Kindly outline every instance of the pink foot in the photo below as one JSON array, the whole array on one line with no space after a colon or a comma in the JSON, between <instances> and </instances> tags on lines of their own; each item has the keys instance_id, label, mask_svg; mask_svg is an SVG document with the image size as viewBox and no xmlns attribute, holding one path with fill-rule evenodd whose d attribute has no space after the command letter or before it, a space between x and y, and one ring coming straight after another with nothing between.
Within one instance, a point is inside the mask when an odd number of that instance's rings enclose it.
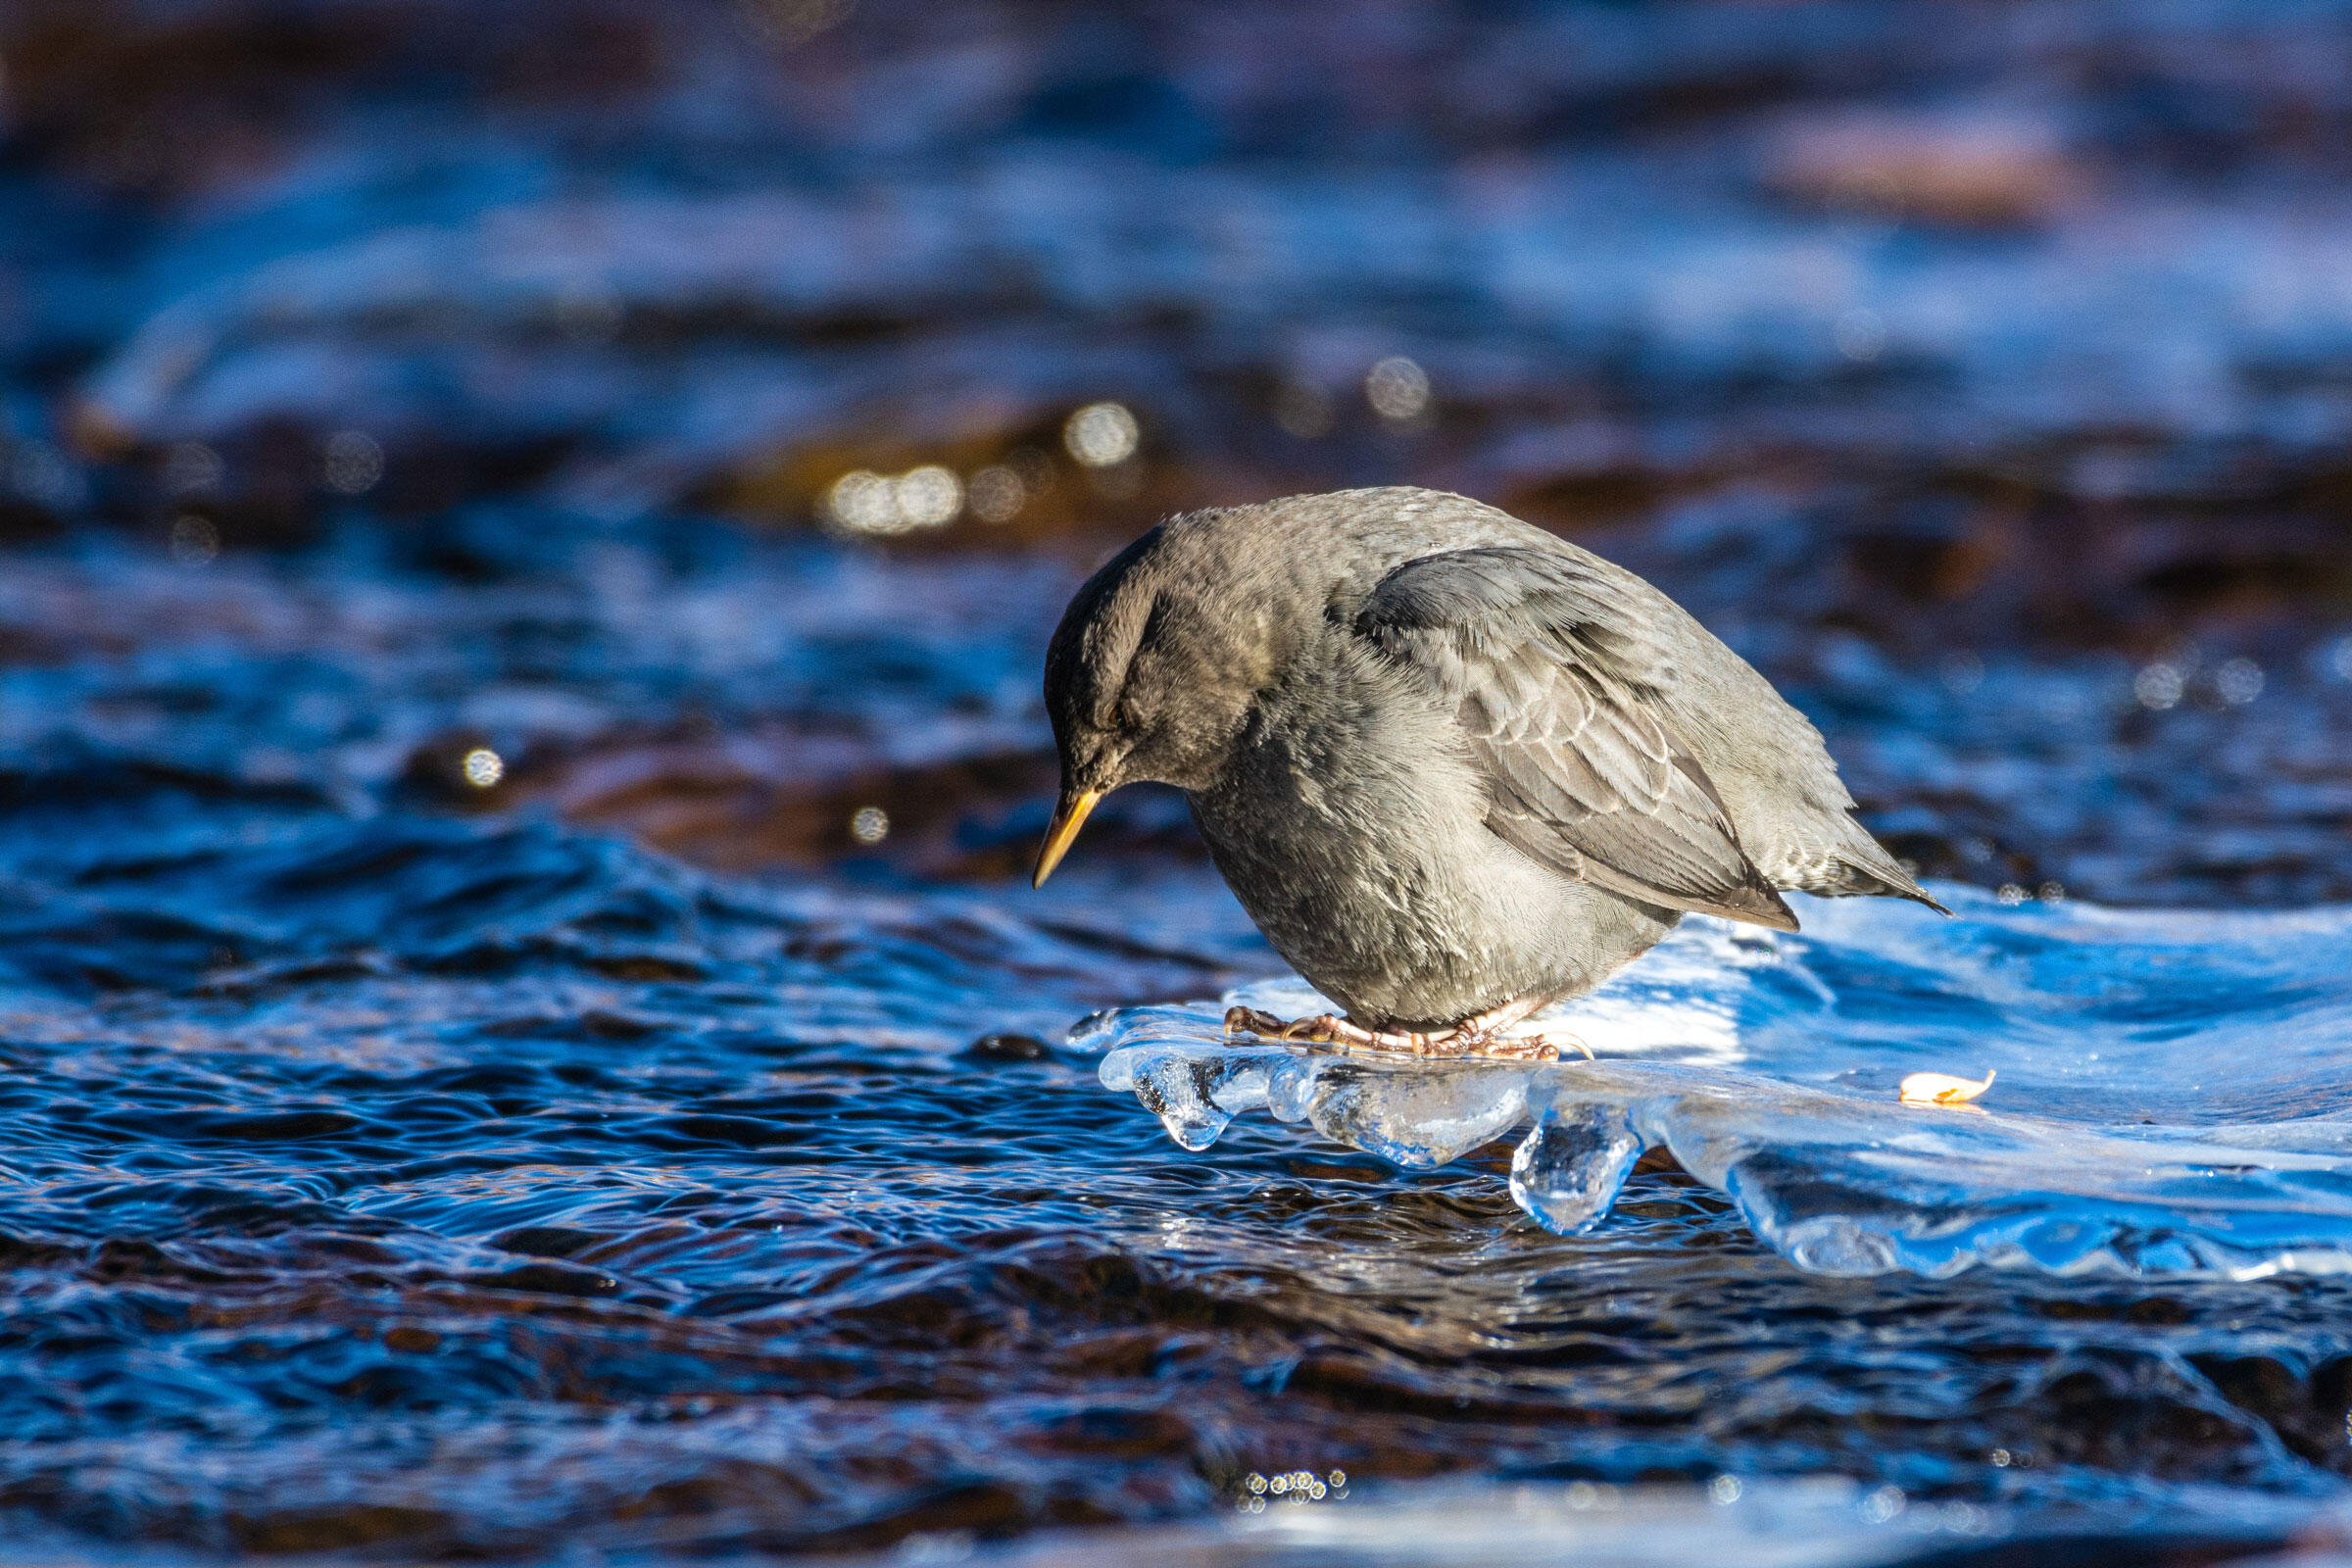
<instances>
[{"instance_id":1,"label":"pink foot","mask_svg":"<svg viewBox=\"0 0 2352 1568\"><path fill-rule=\"evenodd\" d=\"M1229 1007L1223 1022L1227 1035L1246 1033L1265 1040L1332 1047L1343 1052L1363 1051L1392 1052L1431 1058L1474 1056L1530 1061L1557 1061L1560 1048L1545 1036L1507 1036L1499 1032L1535 1009L1515 1004L1475 1016L1442 1031L1426 1032L1367 1027L1329 1013L1289 1021L1257 1009L1241 1006ZM1571 1035L1566 1042L1590 1060L1593 1053Z\"/></svg>"}]
</instances>

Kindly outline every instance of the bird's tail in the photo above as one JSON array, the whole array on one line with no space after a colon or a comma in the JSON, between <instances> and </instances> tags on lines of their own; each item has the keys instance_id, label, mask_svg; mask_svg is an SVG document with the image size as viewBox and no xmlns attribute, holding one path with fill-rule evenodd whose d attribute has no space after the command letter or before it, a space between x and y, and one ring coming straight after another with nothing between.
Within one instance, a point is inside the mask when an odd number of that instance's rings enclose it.
<instances>
[{"instance_id":1,"label":"bird's tail","mask_svg":"<svg viewBox=\"0 0 2352 1568\"><path fill-rule=\"evenodd\" d=\"M1823 897L1894 897L1914 901L1948 916L1953 912L1926 891L1912 873L1856 822L1848 843L1821 861L1807 867L1797 890Z\"/></svg>"}]
</instances>

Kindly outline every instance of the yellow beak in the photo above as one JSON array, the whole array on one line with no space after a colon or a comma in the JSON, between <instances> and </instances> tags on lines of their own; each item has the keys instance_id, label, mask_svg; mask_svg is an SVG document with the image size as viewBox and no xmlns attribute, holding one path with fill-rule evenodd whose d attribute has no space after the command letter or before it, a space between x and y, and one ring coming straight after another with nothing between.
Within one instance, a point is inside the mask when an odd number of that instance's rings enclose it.
<instances>
[{"instance_id":1,"label":"yellow beak","mask_svg":"<svg viewBox=\"0 0 2352 1568\"><path fill-rule=\"evenodd\" d=\"M1059 802L1037 859L1033 875L1032 888L1041 887L1061 860L1084 821L1104 792L1090 789L1074 797L1064 796Z\"/></svg>"}]
</instances>

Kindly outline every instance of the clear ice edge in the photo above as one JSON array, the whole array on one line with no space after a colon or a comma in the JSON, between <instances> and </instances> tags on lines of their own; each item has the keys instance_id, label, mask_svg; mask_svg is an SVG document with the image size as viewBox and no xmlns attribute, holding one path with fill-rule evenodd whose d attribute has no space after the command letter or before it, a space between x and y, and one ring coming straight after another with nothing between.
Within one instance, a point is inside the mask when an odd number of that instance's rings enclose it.
<instances>
[{"instance_id":1,"label":"clear ice edge","mask_svg":"<svg viewBox=\"0 0 2352 1568\"><path fill-rule=\"evenodd\" d=\"M1576 1033L1601 1056L1551 1063L1332 1054L1222 1034L1223 1007L1235 1000L1297 1016L1326 1005L1296 980L1244 989L1219 1003L1123 1009L1093 1019L1082 1042L1100 1051L1102 1085L1133 1094L1186 1150L1206 1151L1238 1115L1259 1109L1412 1170L1442 1165L1524 1126L1508 1176L1512 1200L1542 1227L1566 1236L1599 1229L1642 1153L1663 1147L1686 1171L1733 1200L1758 1238L1800 1268L1826 1275L1950 1275L1977 1265L2065 1275L2257 1277L2352 1272L2352 910L2265 915L2130 913L2083 907L2011 909L1954 888L1961 918L1917 930L1896 909L1804 902L1805 936L1760 940L1718 922L1694 920L1618 981L1530 1026ZM1980 1075L1997 1065L1999 1084L1981 1106L1902 1106L1893 1086L1923 1067Z\"/></svg>"}]
</instances>

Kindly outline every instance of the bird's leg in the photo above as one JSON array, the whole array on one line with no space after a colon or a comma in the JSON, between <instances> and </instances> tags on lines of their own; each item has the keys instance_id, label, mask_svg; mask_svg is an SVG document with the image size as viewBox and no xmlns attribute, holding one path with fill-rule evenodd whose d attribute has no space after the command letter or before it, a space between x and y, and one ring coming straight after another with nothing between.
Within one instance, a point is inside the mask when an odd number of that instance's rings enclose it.
<instances>
[{"instance_id":1,"label":"bird's leg","mask_svg":"<svg viewBox=\"0 0 2352 1568\"><path fill-rule=\"evenodd\" d=\"M1539 995L1517 999L1464 1019L1438 1038L1454 1044L1462 1053L1542 1060L1556 1060L1560 1053L1547 1034L1519 1037L1507 1037L1504 1032L1539 1010L1548 999ZM1594 1059L1590 1047L1573 1035L1560 1036L1588 1059Z\"/></svg>"},{"instance_id":2,"label":"bird's leg","mask_svg":"<svg viewBox=\"0 0 2352 1568\"><path fill-rule=\"evenodd\" d=\"M1237 1006L1227 1009L1224 1020L1225 1034L1246 1033L1284 1043L1300 1043L1363 1049L1409 1050L1406 1036L1365 1028L1331 1012L1296 1020L1285 1020L1258 1009Z\"/></svg>"},{"instance_id":3,"label":"bird's leg","mask_svg":"<svg viewBox=\"0 0 2352 1568\"><path fill-rule=\"evenodd\" d=\"M1524 1020L1544 1004L1544 999L1540 996L1519 998L1466 1018L1453 1026L1453 1032L1477 1035L1486 1035L1498 1033Z\"/></svg>"},{"instance_id":4,"label":"bird's leg","mask_svg":"<svg viewBox=\"0 0 2352 1568\"><path fill-rule=\"evenodd\" d=\"M1539 1001L1510 1003L1441 1031L1424 1032L1391 1028L1370 1028L1331 1013L1287 1021L1260 1010L1242 1006L1229 1007L1224 1019L1225 1034L1247 1033L1277 1042L1331 1046L1343 1050L1373 1050L1432 1057L1479 1055L1521 1060L1546 1061L1558 1059L1559 1050L1544 1037L1509 1038L1497 1032L1522 1019L1543 1004ZM1592 1054L1571 1036L1569 1042L1589 1057Z\"/></svg>"}]
</instances>

